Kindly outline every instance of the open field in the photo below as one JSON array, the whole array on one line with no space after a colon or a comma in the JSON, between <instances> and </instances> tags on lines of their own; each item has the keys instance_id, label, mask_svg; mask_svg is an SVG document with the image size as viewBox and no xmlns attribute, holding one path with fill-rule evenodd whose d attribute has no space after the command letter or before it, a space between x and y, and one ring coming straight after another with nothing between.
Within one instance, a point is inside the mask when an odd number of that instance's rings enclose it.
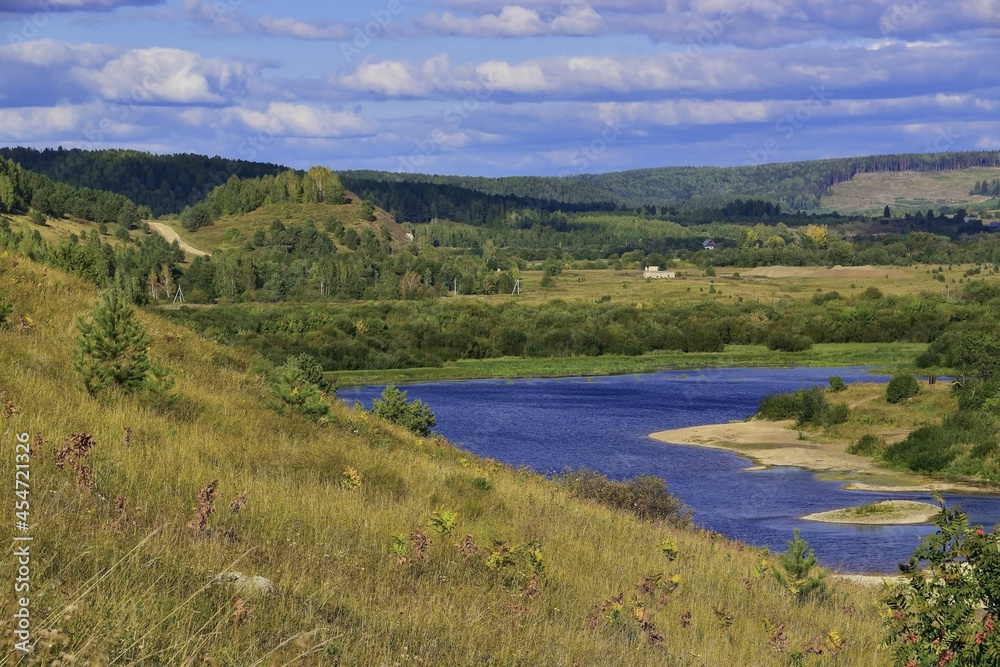
<instances>
[{"instance_id":1,"label":"open field","mask_svg":"<svg viewBox=\"0 0 1000 667\"><path fill-rule=\"evenodd\" d=\"M748 299L769 302L784 299L808 299L815 293L836 291L845 297L854 296L873 286L887 294L917 294L924 292L939 294L954 290L970 265L943 266L946 283L936 281L931 273L938 265L918 265L907 267L762 267L750 269L728 267L716 268L716 277L707 277L697 268L677 268L678 277L671 279L643 279L641 269L617 270L610 269L588 270L566 269L556 278L552 287L541 287L542 270L521 271L521 295L460 296L456 298L474 299L497 303L516 298L529 302L541 302L557 299L607 300L628 303L650 303L662 300L681 303L690 303L708 298L717 300Z\"/></svg>"},{"instance_id":2,"label":"open field","mask_svg":"<svg viewBox=\"0 0 1000 667\"><path fill-rule=\"evenodd\" d=\"M875 172L858 174L852 180L834 185L822 199L822 208L848 213L880 214L885 206L889 205L894 215L901 215L907 212L927 211L931 207L937 212L941 206L964 207L989 201L989 197L968 195L977 180L992 180L1000 178L1000 169L986 168L974 168L962 170L933 172Z\"/></svg>"}]
</instances>

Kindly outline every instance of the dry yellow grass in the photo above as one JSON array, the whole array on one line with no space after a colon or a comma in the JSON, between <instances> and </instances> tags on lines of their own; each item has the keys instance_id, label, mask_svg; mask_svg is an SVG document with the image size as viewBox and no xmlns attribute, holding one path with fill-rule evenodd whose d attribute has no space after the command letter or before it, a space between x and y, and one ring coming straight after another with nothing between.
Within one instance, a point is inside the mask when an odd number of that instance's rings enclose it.
<instances>
[{"instance_id":1,"label":"dry yellow grass","mask_svg":"<svg viewBox=\"0 0 1000 667\"><path fill-rule=\"evenodd\" d=\"M366 415L336 404L327 424L316 424L266 408L267 390L239 356L145 312L139 316L151 335L151 351L171 368L183 399L176 407L156 410L133 399L102 403L80 391L71 364L76 318L89 312L96 300L92 286L10 255L0 257L0 288L14 306L14 316L29 315L36 324L25 332L0 328L0 402L9 401L18 411L0 422L4 447L0 471L9 500L14 476L13 438L15 433L43 434L31 463L32 629L47 662L64 652L94 664L343 665L419 664L430 665L788 665L790 651L836 630L847 644L830 664L886 665L891 659L880 646L877 591L835 581L827 598L797 601L758 567L765 554L708 534L657 526L573 497L550 481L484 461L444 443L420 439ZM535 592L523 564L495 573L481 557L466 559L455 546L469 533L481 547L539 541L546 565ZM52 454L70 434L91 433L96 443L87 453L94 489L79 489L70 470L57 470ZM642 614L664 637L663 646L651 646L629 603L637 584L653 574L677 575L677 586L659 599L641 592ZM399 565L392 547L393 534L413 535L420 530L432 538L423 561ZM217 495L204 532L187 527L205 487L217 479ZM215 581L217 574L235 571L274 582L274 594ZM621 592L626 600L621 622L589 624L596 607ZM458 526L448 537L427 527L433 511L457 511ZM0 621L0 664L13 664L10 616ZM768 646L775 626L782 625L790 643L783 653ZM675 540L680 557L668 562L657 546L665 539ZM6 580L14 570L11 549L3 549L0 566ZM360 488L341 483L348 467L360 473Z\"/></svg>"},{"instance_id":2,"label":"dry yellow grass","mask_svg":"<svg viewBox=\"0 0 1000 667\"><path fill-rule=\"evenodd\" d=\"M976 181L1000 179L1000 169L988 168L974 168L955 171L931 172L883 172L858 174L852 180L833 186L828 194L822 198L822 207L846 213L879 213L887 204L897 213L933 208L936 212L941 206L966 206L987 201L989 197L968 195Z\"/></svg>"}]
</instances>

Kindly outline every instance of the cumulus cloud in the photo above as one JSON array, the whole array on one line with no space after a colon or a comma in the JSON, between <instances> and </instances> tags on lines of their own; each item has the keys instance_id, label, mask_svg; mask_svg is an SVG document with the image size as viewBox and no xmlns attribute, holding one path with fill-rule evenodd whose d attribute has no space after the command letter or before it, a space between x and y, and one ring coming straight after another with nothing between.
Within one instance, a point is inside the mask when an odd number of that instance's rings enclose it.
<instances>
[{"instance_id":1,"label":"cumulus cloud","mask_svg":"<svg viewBox=\"0 0 1000 667\"><path fill-rule=\"evenodd\" d=\"M823 40L896 38L910 40L945 34L994 35L1000 26L1000 0L806 0L572 0L519 0L516 6L502 0L454 0L442 4L463 13L431 14L418 22L426 29L448 34L487 36L614 33L647 35L655 40L674 44L699 43L703 46L727 44L750 48L768 48ZM571 30L568 21L574 16L585 23Z\"/></svg>"},{"instance_id":2,"label":"cumulus cloud","mask_svg":"<svg viewBox=\"0 0 1000 667\"><path fill-rule=\"evenodd\" d=\"M242 107L233 107L224 110L223 115L226 120L238 120L248 129L257 133L268 133L278 137L329 138L356 137L370 135L374 129L370 123L358 114L347 111L334 111L305 104L273 102L263 112Z\"/></svg>"},{"instance_id":3,"label":"cumulus cloud","mask_svg":"<svg viewBox=\"0 0 1000 667\"><path fill-rule=\"evenodd\" d=\"M448 12L439 15L433 13L417 20L418 25L439 33L446 34L487 37L521 37L547 35L583 35L594 34L599 30L602 20L600 15L587 3L575 4L567 2L563 12L546 20L537 10L517 5L506 5L496 14L489 14L473 17L460 17Z\"/></svg>"},{"instance_id":4,"label":"cumulus cloud","mask_svg":"<svg viewBox=\"0 0 1000 667\"><path fill-rule=\"evenodd\" d=\"M40 67L50 67L58 64L71 63L84 66L92 66L104 63L110 57L120 52L120 48L88 43L77 45L68 44L50 39L37 39L0 47L0 60L13 63L18 63Z\"/></svg>"},{"instance_id":5,"label":"cumulus cloud","mask_svg":"<svg viewBox=\"0 0 1000 667\"><path fill-rule=\"evenodd\" d=\"M920 46L896 44L877 49L858 47L799 47L774 51L743 50L691 51L682 49L638 56L592 55L556 56L515 62L500 60L453 65L443 54L416 64L401 60L366 61L351 73L337 79L339 88L376 98L411 97L447 98L485 88L489 94L516 99L602 99L635 100L690 97L694 94L742 98L768 96L797 98L808 94L811 86L822 84L850 95L879 97L935 91L953 94L996 85L992 73L981 66L984 60L1000 57L1000 45L929 44Z\"/></svg>"},{"instance_id":6,"label":"cumulus cloud","mask_svg":"<svg viewBox=\"0 0 1000 667\"><path fill-rule=\"evenodd\" d=\"M9 142L50 139L71 133L82 131L86 120L100 111L96 105L79 105L61 104L47 107L24 107L0 109L0 139Z\"/></svg>"},{"instance_id":7,"label":"cumulus cloud","mask_svg":"<svg viewBox=\"0 0 1000 667\"><path fill-rule=\"evenodd\" d=\"M130 50L111 60L98 69L74 68L74 75L91 86L104 98L109 100L130 98L137 102L220 104L244 89L246 80L256 72L252 66L201 57L193 52L170 48L154 48Z\"/></svg>"}]
</instances>

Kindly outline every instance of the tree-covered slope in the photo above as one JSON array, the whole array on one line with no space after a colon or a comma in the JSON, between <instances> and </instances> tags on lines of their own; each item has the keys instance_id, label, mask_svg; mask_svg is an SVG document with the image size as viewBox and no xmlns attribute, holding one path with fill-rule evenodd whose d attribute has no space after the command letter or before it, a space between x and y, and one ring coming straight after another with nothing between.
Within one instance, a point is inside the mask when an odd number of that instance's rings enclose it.
<instances>
[{"instance_id":1,"label":"tree-covered slope","mask_svg":"<svg viewBox=\"0 0 1000 667\"><path fill-rule=\"evenodd\" d=\"M1000 167L1000 151L921 154L899 154L732 167L664 167L579 176L579 180L596 188L610 192L626 201L651 204L672 204L691 201L704 205L717 205L736 196L766 197L785 202L790 208L807 210L819 207L821 198L831 186L849 180L859 173L912 171L925 172L958 170L976 167Z\"/></svg>"},{"instance_id":2,"label":"tree-covered slope","mask_svg":"<svg viewBox=\"0 0 1000 667\"><path fill-rule=\"evenodd\" d=\"M192 205L203 199L213 188L225 184L231 175L247 178L278 174L288 168L280 165L192 154L157 155L139 151L114 149L91 151L76 149L46 149L41 151L31 148L17 147L13 148L0 148L0 155L16 162L25 168L47 176L58 182L122 194L137 204L148 206L154 215L178 213L186 206Z\"/></svg>"}]
</instances>

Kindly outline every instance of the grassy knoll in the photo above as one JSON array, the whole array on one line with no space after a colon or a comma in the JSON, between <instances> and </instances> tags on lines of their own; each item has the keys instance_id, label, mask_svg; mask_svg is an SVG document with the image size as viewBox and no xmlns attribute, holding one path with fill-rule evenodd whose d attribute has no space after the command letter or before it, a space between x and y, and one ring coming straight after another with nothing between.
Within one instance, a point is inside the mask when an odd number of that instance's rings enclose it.
<instances>
[{"instance_id":1,"label":"grassy knoll","mask_svg":"<svg viewBox=\"0 0 1000 667\"><path fill-rule=\"evenodd\" d=\"M936 211L942 206L967 206L988 201L988 197L968 194L978 180L993 180L1000 177L1000 169L986 168L973 168L963 170L931 172L875 172L858 174L851 180L832 186L828 194L822 197L822 208L847 213L880 214L885 205L889 205L894 214L922 211L932 208Z\"/></svg>"},{"instance_id":2,"label":"grassy knoll","mask_svg":"<svg viewBox=\"0 0 1000 667\"><path fill-rule=\"evenodd\" d=\"M213 224L193 232L186 230L181 224L178 216L164 217L160 221L171 226L181 238L196 247L210 253L217 249L237 249L258 230L268 230L275 219L286 225L300 225L310 218L322 232L324 223L331 215L348 227L352 227L359 231L367 227L378 233L382 223L388 225L392 233L394 247L406 244L405 231L390 214L379 208L375 209L376 220L371 222L363 219L361 202L356 196L348 194L351 202L344 204L312 203L308 204L298 203L267 204L252 212L240 216L227 215L220 218ZM236 228L242 233L239 241L225 242L225 232L232 227Z\"/></svg>"},{"instance_id":3,"label":"grassy knoll","mask_svg":"<svg viewBox=\"0 0 1000 667\"><path fill-rule=\"evenodd\" d=\"M681 352L653 353L637 356L564 357L539 359L510 357L506 358L448 362L441 367L382 370L343 371L327 373L329 377L337 379L342 386L483 378L568 377L576 376L630 374L676 369L695 369L733 367L784 367L801 366L824 367L849 366L874 366L892 369L910 366L914 357L926 348L925 344L903 343L834 343L815 345L807 351L791 353L769 350L763 345L731 345L719 353L687 353Z\"/></svg>"},{"instance_id":4,"label":"grassy knoll","mask_svg":"<svg viewBox=\"0 0 1000 667\"><path fill-rule=\"evenodd\" d=\"M268 391L238 352L215 345L150 313L139 314L151 337L150 352L169 366L182 399L176 406L154 409L132 398L98 402L79 390L71 362L76 318L88 314L96 300L92 286L19 257L1 256L0 291L13 306L12 318L30 317L33 327L0 327L0 402L8 407L0 420L5 444L0 476L14 480L14 434L29 433L34 440L31 473L31 611L33 638L48 638L35 657L46 665L65 651L80 664L355 665L406 664L443 665L783 665L812 638L843 637L843 648L826 651L822 663L882 665L892 662L881 642L877 591L834 581L826 598L797 599L759 567L766 554L704 533L655 524L574 497L554 482L477 458L439 440L423 440L339 404L321 425L267 408ZM79 487L70 469L56 469L53 456L70 435L86 431L97 441L87 458L94 490ZM257 594L213 581L218 573L234 570L273 581L274 592ZM203 533L190 526L197 493L216 479L218 496ZM455 511L458 523L447 536L428 526L433 512ZM6 620L0 664L14 664L10 618ZM433 540L419 558L412 547L418 531ZM14 573L12 549L3 550L0 571ZM668 561L659 545L673 539L677 557ZM661 645L636 619L653 623L663 638ZM486 553L459 548L468 534ZM247 505L235 514L229 504L244 493ZM403 562L393 548L394 534L406 548ZM508 560L502 545L524 545ZM526 554L530 552L539 575L533 582Z\"/></svg>"}]
</instances>

